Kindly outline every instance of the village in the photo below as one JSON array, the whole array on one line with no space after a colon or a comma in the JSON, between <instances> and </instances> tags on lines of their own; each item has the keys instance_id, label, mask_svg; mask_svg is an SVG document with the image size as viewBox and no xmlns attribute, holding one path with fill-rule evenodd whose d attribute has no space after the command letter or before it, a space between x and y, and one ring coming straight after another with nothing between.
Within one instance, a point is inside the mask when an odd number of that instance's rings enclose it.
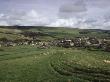
<instances>
[{"instance_id":1,"label":"village","mask_svg":"<svg viewBox=\"0 0 110 82\"><path fill-rule=\"evenodd\" d=\"M38 39L35 39L35 36L31 37L33 36L30 37L33 39L29 40L31 39L23 39L9 40L6 38L1 38L0 41L0 47L5 47L14 46L27 45L36 46L40 48L49 48L51 46L63 47L66 48L79 47L91 50L96 50L96 49L105 51L110 52L110 40L108 39L99 39L95 37L82 37L68 38L62 38L56 39L52 41L42 41Z\"/></svg>"}]
</instances>

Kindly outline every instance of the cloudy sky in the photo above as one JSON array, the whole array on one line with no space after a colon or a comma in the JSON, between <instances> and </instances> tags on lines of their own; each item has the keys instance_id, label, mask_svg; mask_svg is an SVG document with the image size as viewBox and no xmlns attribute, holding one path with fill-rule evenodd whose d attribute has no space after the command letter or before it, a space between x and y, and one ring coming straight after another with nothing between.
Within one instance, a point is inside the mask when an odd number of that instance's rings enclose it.
<instances>
[{"instance_id":1,"label":"cloudy sky","mask_svg":"<svg viewBox=\"0 0 110 82\"><path fill-rule=\"evenodd\" d=\"M13 25L23 25L28 26L26 25L33 26L41 25L46 26L53 26L57 27L58 26L65 27L80 28L85 29L89 28L93 29L97 28L104 29L110 29L110 0L0 0L0 25L6 25L4 26Z\"/></svg>"}]
</instances>

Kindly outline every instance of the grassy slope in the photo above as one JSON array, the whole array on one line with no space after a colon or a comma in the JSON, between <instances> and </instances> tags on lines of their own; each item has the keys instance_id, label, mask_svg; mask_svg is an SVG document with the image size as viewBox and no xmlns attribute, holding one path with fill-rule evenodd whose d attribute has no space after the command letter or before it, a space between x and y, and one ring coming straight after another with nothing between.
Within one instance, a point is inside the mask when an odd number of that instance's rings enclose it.
<instances>
[{"instance_id":1,"label":"grassy slope","mask_svg":"<svg viewBox=\"0 0 110 82\"><path fill-rule=\"evenodd\" d=\"M110 82L110 80L107 78L110 78L110 64L108 63L104 63L103 60L110 60L110 53L101 51L91 51L80 49L74 49L76 48L71 49L59 48L55 47L48 49L40 49L35 46L36 47L30 46L18 46L16 47L4 47L0 48L0 82L69 82L73 81L74 82L87 82L101 80L106 80L105 82L107 81ZM38 32L48 33L49 35L50 36L39 37L40 39L45 40L52 40L58 38L66 37L83 36L78 33L80 31L77 29L57 28L36 28L38 29L33 28L31 29L24 29L26 30ZM6 37L10 39L22 38L20 34L19 36L19 32L23 31L21 30L1 28L0 29L0 38L2 37ZM98 32L93 33L86 35L92 36L96 36L100 37L98 33ZM101 35L106 36L106 34L101 33ZM6 34L7 32L13 34Z\"/></svg>"},{"instance_id":2,"label":"grassy slope","mask_svg":"<svg viewBox=\"0 0 110 82\"><path fill-rule=\"evenodd\" d=\"M85 29L85 30L91 32L87 34L79 34L79 32L83 30L79 29L73 28L62 28L64 27L60 28L51 27L53 28L51 28L47 27L49 28L43 27L45 28L35 28L29 29L30 31L41 32L48 33L52 35L57 38L64 37L69 37L82 36L90 36L95 37L93 36L101 38L110 37L110 35L109 34L104 32L105 31L97 30L89 30ZM109 32L110 32L110 31L109 30Z\"/></svg>"},{"instance_id":3,"label":"grassy slope","mask_svg":"<svg viewBox=\"0 0 110 82\"><path fill-rule=\"evenodd\" d=\"M0 28L0 38L4 38L4 37L8 39L15 40L15 39L26 38L24 37L20 34L18 34L22 32L22 30L14 29L2 28Z\"/></svg>"},{"instance_id":4,"label":"grassy slope","mask_svg":"<svg viewBox=\"0 0 110 82\"><path fill-rule=\"evenodd\" d=\"M95 72L99 74L99 78L98 76L97 79L105 79L109 78L109 74L108 76L106 73L110 74L110 65L106 63L105 63L102 61L106 59L110 60L110 56L109 53L105 52L101 52L95 51L93 52L85 50L70 49L60 48L41 49L35 48L37 47L27 46L21 46L17 47L4 48L3 47L4 51L0 51L0 82L66 82L69 80L76 82L87 82L92 80L92 81L94 80ZM89 73L90 77L86 76L88 75L88 68L90 68L89 72L94 71L93 74ZM98 69L101 72L97 72ZM77 67L78 70L74 69ZM79 72L80 73L75 73L75 72ZM104 74L103 72L104 70ZM102 76L103 74L103 78ZM71 69L73 70L70 70Z\"/></svg>"},{"instance_id":5,"label":"grassy slope","mask_svg":"<svg viewBox=\"0 0 110 82\"><path fill-rule=\"evenodd\" d=\"M48 34L50 36L39 36L38 38L45 41L46 40L53 40L57 38L70 37L70 38L75 36L78 35L79 31L78 29L64 28L44 28L46 27L39 28L25 29L21 30L23 29L12 29L11 27L11 29L7 27L8 28L0 28L0 38L4 38L4 37L12 40L26 38L24 37L20 34L18 34L24 31L27 31L40 32Z\"/></svg>"},{"instance_id":6,"label":"grassy slope","mask_svg":"<svg viewBox=\"0 0 110 82\"><path fill-rule=\"evenodd\" d=\"M28 31L39 32L48 34L48 36L39 36L38 38L42 40L53 40L57 38L61 38L66 37L72 38L76 36L91 36L95 37L93 36L101 38L109 37L110 35L106 33L99 31L95 30L95 31L88 30L91 31L90 33L86 34L80 34L78 33L82 30L78 29L66 28L61 27L63 28L59 28L51 27L52 28L46 27L38 27L34 28L36 27L28 29L22 29L24 30L20 29L13 29L11 28L10 30L10 27L5 28L7 27L4 28L0 28L0 38L6 37L6 38L14 40L13 39L21 38L19 39L24 38L26 37L24 37L20 34L18 34L24 31Z\"/></svg>"}]
</instances>

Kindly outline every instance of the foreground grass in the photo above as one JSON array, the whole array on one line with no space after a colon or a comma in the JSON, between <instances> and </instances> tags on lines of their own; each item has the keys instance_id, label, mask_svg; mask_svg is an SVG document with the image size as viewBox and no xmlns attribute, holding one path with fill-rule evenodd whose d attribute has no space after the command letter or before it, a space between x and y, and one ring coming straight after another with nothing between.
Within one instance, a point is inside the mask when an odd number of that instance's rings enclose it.
<instances>
[{"instance_id":1,"label":"foreground grass","mask_svg":"<svg viewBox=\"0 0 110 82\"><path fill-rule=\"evenodd\" d=\"M110 60L110 53L106 52L98 51L90 51L81 49L77 49L75 48L71 49L59 48L55 47L47 49L40 49L35 46L36 47L30 46L19 46L17 47L12 47L4 48L0 49L0 82L92 82L96 81L99 82L110 82L110 64L108 63L103 62L103 60Z\"/></svg>"},{"instance_id":2,"label":"foreground grass","mask_svg":"<svg viewBox=\"0 0 110 82\"><path fill-rule=\"evenodd\" d=\"M76 77L77 79L77 77L81 79L81 78L83 79L92 82L90 81L95 82L110 82L110 63L105 63L103 60L107 59L110 60L110 56L108 54L110 53L100 52L92 52L85 50L81 51L83 50L77 50L77 49L73 51L74 50L69 49L71 50L67 52L59 52L60 55L58 55L58 53L53 57L57 60L51 62L51 64L55 71L57 71L59 74L67 76Z\"/></svg>"}]
</instances>

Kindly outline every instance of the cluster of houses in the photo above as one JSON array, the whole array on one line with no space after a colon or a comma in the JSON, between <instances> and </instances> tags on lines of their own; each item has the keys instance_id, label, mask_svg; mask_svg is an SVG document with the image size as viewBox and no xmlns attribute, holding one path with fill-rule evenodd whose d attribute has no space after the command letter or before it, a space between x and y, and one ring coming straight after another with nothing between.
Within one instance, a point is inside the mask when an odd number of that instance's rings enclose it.
<instances>
[{"instance_id":1,"label":"cluster of houses","mask_svg":"<svg viewBox=\"0 0 110 82\"><path fill-rule=\"evenodd\" d=\"M5 38L1 38L0 41L0 47L7 47L12 46L25 45L34 45L32 46L36 45L41 44L43 45L43 43L39 40L35 40L23 39L9 40Z\"/></svg>"},{"instance_id":2,"label":"cluster of houses","mask_svg":"<svg viewBox=\"0 0 110 82\"><path fill-rule=\"evenodd\" d=\"M40 46L44 48L45 46L46 48L47 42L43 42L37 38L39 37L37 36L46 36L47 34L39 32L23 31L25 32L19 33L27 39L22 39L10 40L6 38L0 38L0 47L7 47L12 46L25 45L39 46Z\"/></svg>"},{"instance_id":3,"label":"cluster of houses","mask_svg":"<svg viewBox=\"0 0 110 82\"><path fill-rule=\"evenodd\" d=\"M42 42L41 40L33 39L32 40L26 39L22 39L12 40L14 41L10 40L9 40L5 38L0 39L0 47L4 46L5 47L14 46L23 45L27 45L38 46L38 45L42 47L42 48L46 48L48 46L55 46L68 48L75 47L80 47L90 49L100 49L106 51L110 51L110 39L98 39L95 37L76 37L72 39L70 39L66 38L54 40L51 42Z\"/></svg>"},{"instance_id":4,"label":"cluster of houses","mask_svg":"<svg viewBox=\"0 0 110 82\"><path fill-rule=\"evenodd\" d=\"M73 47L81 47L89 49L100 49L106 51L110 51L110 39L98 39L95 37L75 37L74 39L70 39L66 38L60 39L53 41L53 44L56 46L68 48Z\"/></svg>"}]
</instances>

